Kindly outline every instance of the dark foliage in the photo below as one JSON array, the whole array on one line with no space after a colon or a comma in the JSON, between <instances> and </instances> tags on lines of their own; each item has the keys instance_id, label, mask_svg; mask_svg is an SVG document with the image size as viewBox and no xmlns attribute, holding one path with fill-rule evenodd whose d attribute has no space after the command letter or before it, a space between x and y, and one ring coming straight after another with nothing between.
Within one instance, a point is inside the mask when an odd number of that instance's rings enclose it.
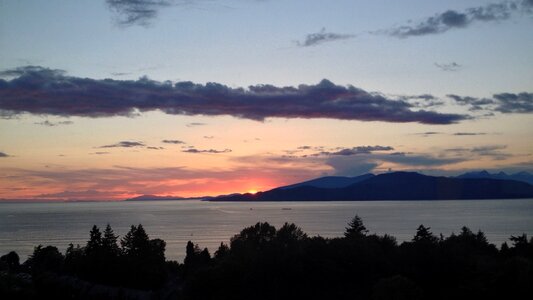
<instances>
[{"instance_id":1,"label":"dark foliage","mask_svg":"<svg viewBox=\"0 0 533 300\"><path fill-rule=\"evenodd\" d=\"M411 241L398 245L395 238L388 235L369 234L360 217L356 216L348 224L344 237L331 239L307 236L297 225L285 223L279 230L267 223L258 223L244 229L232 238L229 245L222 243L212 257L207 248L202 249L189 240L186 247L186 257L183 264L164 261L165 242L158 239L150 239L141 225L133 226L120 241L108 224L102 235L97 226L92 227L87 245L83 247L70 245L64 257L54 246L37 246L33 255L22 265L18 265L18 255L13 252L0 257L0 298L6 299L134 299L360 299L516 299L530 294L533 283L533 240L524 235L510 237L510 246L505 242L500 249L488 242L482 231L475 233L466 227L448 237L436 237L427 226L420 225Z\"/></svg>"},{"instance_id":2,"label":"dark foliage","mask_svg":"<svg viewBox=\"0 0 533 300\"><path fill-rule=\"evenodd\" d=\"M230 245L221 244L213 259L206 257L198 263L199 247L189 241L184 276L184 299L508 299L532 293L527 289L533 285L533 240L528 240L526 236L511 237L512 246L504 245L501 251L489 243L482 231L475 233L463 226L459 234L453 234L447 238L435 236L429 228L420 224L412 241L398 245L394 236L369 234L360 217L356 216L348 224L344 238L325 239L320 237L309 237L293 224L286 224L277 229L267 223L260 223L244 229L231 239Z\"/></svg>"}]
</instances>

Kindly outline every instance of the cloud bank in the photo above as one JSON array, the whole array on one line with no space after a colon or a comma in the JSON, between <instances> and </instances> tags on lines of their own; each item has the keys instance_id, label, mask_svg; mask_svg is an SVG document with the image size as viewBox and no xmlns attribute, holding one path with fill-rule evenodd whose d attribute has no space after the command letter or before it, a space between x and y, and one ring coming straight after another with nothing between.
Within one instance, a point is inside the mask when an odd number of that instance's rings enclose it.
<instances>
[{"instance_id":1,"label":"cloud bank","mask_svg":"<svg viewBox=\"0 0 533 300\"><path fill-rule=\"evenodd\" d=\"M464 115L421 110L416 110L414 105L402 100L396 100L352 86L341 86L324 79L320 83L313 85L302 84L297 87L278 87L271 85L257 85L246 88L232 88L218 83L196 84L192 82L181 82L175 83L154 81L144 77L134 81L130 80L96 79L67 76L64 71L32 66L0 72L0 76L10 79L0 79L0 111L2 116L11 116L22 113L46 115L92 117L132 116L139 112L158 111L175 115L198 115L215 116L228 115L240 118L262 121L266 118L323 118L345 120L396 122L415 122L427 124L453 124L471 117Z\"/></svg>"}]
</instances>

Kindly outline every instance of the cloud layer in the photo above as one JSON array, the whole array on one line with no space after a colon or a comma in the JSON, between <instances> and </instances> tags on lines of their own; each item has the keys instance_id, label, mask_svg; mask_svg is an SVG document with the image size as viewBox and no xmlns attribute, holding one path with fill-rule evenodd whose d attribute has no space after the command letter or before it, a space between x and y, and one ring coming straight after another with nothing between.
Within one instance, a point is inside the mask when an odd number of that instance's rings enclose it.
<instances>
[{"instance_id":1,"label":"cloud layer","mask_svg":"<svg viewBox=\"0 0 533 300\"><path fill-rule=\"evenodd\" d=\"M414 105L402 100L396 100L352 86L339 86L325 79L315 85L300 85L296 87L278 87L271 85L257 85L246 88L233 88L217 83L197 84L190 82L179 82L174 84L168 81L162 82L150 80L144 77L134 81L129 80L95 79L66 76L64 71L32 66L0 72L0 76L12 78L8 79L0 79L0 109L4 117L24 113L65 116L100 117L123 116L132 116L139 112L158 110L168 114L183 115L201 115L216 116L225 115L261 121L269 117L288 118L324 118L346 120L397 122L415 122L429 124L451 124L470 118L464 115L441 113L423 110L416 110Z\"/></svg>"}]
</instances>

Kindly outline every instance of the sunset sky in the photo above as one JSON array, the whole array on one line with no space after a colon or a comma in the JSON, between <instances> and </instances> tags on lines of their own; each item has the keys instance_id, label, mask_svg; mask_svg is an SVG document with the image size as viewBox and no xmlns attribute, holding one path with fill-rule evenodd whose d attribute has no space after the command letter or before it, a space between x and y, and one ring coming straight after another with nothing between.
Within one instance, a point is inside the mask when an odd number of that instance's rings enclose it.
<instances>
[{"instance_id":1,"label":"sunset sky","mask_svg":"<svg viewBox=\"0 0 533 300\"><path fill-rule=\"evenodd\" d=\"M415 0L319 0L49 0L0 1L0 199L65 200L118 200L141 195L203 196L262 190L326 175L354 176L370 172L411 170L433 175L455 175L474 170L517 172L533 171L533 1Z\"/></svg>"}]
</instances>

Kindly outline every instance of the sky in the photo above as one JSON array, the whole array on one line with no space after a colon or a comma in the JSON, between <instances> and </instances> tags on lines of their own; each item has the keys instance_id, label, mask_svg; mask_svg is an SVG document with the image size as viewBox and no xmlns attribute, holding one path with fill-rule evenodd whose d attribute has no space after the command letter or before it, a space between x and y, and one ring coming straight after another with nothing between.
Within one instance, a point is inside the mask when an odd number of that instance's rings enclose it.
<instances>
[{"instance_id":1,"label":"sky","mask_svg":"<svg viewBox=\"0 0 533 300\"><path fill-rule=\"evenodd\" d=\"M119 200L144 195L190 197L260 191L322 176L337 175L346 176L393 171L415 171L430 175L452 176L473 170L516 172L533 170L533 0L489 1L363 0L83 0L14 1L0 0L0 199L43 201Z\"/></svg>"}]
</instances>

